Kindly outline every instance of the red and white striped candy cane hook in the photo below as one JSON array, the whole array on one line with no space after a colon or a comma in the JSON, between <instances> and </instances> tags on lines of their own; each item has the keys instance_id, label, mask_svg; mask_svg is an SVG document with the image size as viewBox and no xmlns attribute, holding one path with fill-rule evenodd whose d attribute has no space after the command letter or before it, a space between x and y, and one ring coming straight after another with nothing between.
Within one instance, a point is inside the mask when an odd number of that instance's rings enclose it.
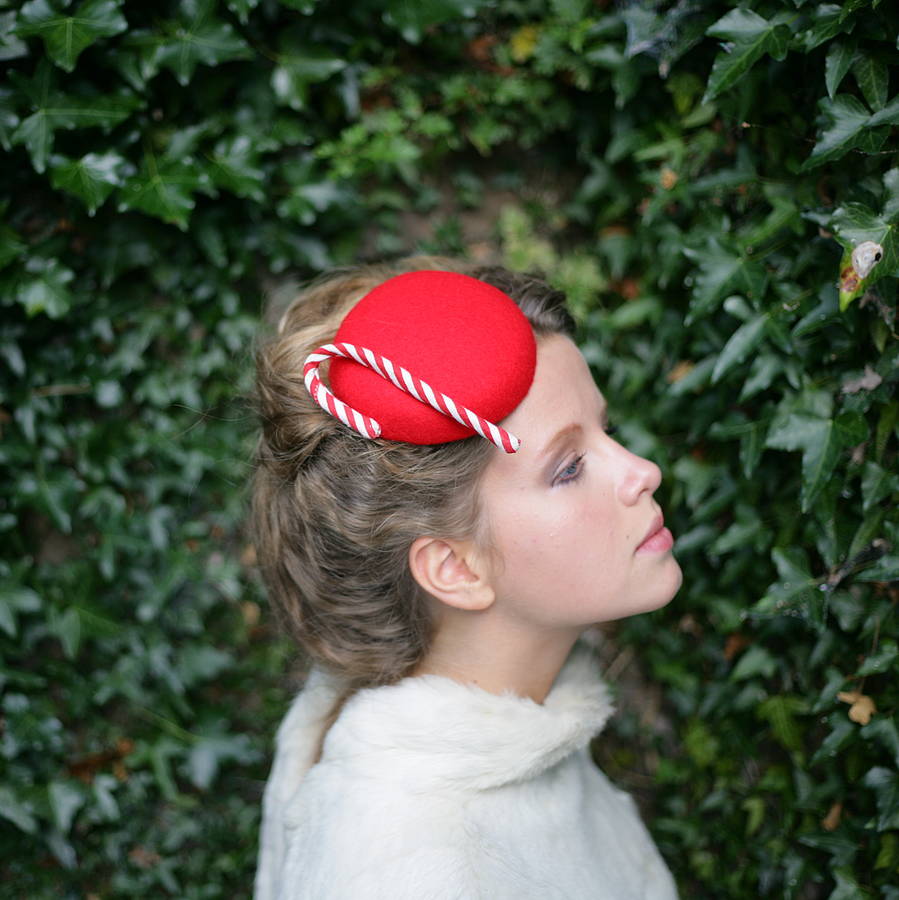
<instances>
[{"instance_id":1,"label":"red and white striped candy cane hook","mask_svg":"<svg viewBox=\"0 0 899 900\"><path fill-rule=\"evenodd\" d=\"M368 439L380 437L381 427L376 420L357 411L336 397L321 381L318 372L321 363L334 356L350 359L372 370L421 402L426 403L442 414L451 417L465 427L469 427L507 453L514 453L520 448L520 440L501 427L487 420L438 391L400 366L394 365L389 359L368 349L343 342L322 345L305 359L303 371L305 385L313 399L327 412Z\"/></svg>"}]
</instances>

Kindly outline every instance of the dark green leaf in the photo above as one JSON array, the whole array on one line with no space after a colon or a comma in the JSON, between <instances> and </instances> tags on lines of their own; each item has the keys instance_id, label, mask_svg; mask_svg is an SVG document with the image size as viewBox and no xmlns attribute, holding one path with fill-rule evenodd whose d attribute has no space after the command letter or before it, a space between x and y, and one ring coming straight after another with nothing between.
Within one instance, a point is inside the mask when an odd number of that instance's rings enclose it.
<instances>
[{"instance_id":1,"label":"dark green leaf","mask_svg":"<svg viewBox=\"0 0 899 900\"><path fill-rule=\"evenodd\" d=\"M833 99L839 87L852 65L856 52L855 42L846 40L834 42L828 50L825 62L825 82L829 98Z\"/></svg>"},{"instance_id":2,"label":"dark green leaf","mask_svg":"<svg viewBox=\"0 0 899 900\"><path fill-rule=\"evenodd\" d=\"M737 8L730 11L705 31L708 35L733 42L733 46L722 50L716 58L707 84L705 100L711 100L731 87L766 53L776 58L783 58L790 40L790 30L777 20L769 21L748 9Z\"/></svg>"},{"instance_id":3,"label":"dark green leaf","mask_svg":"<svg viewBox=\"0 0 899 900\"><path fill-rule=\"evenodd\" d=\"M834 423L836 434L843 448L851 448L866 440L869 435L869 429L863 415L856 411L842 411L835 419Z\"/></svg>"},{"instance_id":4,"label":"dark green leaf","mask_svg":"<svg viewBox=\"0 0 899 900\"><path fill-rule=\"evenodd\" d=\"M895 224L899 221L899 168L893 168L886 172L883 177L884 193L884 203L882 217L886 223Z\"/></svg>"},{"instance_id":5,"label":"dark green leaf","mask_svg":"<svg viewBox=\"0 0 899 900\"><path fill-rule=\"evenodd\" d=\"M899 770L899 730L895 719L884 715L879 715L872 718L868 725L864 726L861 732L865 738L877 740L893 757L894 764Z\"/></svg>"},{"instance_id":6,"label":"dark green leaf","mask_svg":"<svg viewBox=\"0 0 899 900\"><path fill-rule=\"evenodd\" d=\"M178 5L180 20L169 25L165 37L160 39L154 54L154 64L171 70L181 85L188 85L198 64L214 65L231 60L246 58L252 55L251 49L229 24L213 16L216 0L185 0Z\"/></svg>"},{"instance_id":7,"label":"dark green leaf","mask_svg":"<svg viewBox=\"0 0 899 900\"><path fill-rule=\"evenodd\" d=\"M226 0L228 6L238 17L242 23L248 22L249 13L258 6L260 0Z\"/></svg>"},{"instance_id":8,"label":"dark green leaf","mask_svg":"<svg viewBox=\"0 0 899 900\"><path fill-rule=\"evenodd\" d=\"M117 152L108 152L103 154L90 153L78 160L73 160L62 157L51 157L50 175L53 185L79 197L92 215L105 200L114 188L124 183L125 177L133 172L133 167Z\"/></svg>"},{"instance_id":9,"label":"dark green leaf","mask_svg":"<svg viewBox=\"0 0 899 900\"><path fill-rule=\"evenodd\" d=\"M130 209L139 210L185 230L189 216L195 205L193 194L208 187L208 178L197 170L196 166L189 162L168 161L164 162L148 156L140 173L129 179L120 191L120 209Z\"/></svg>"},{"instance_id":10,"label":"dark green leaf","mask_svg":"<svg viewBox=\"0 0 899 900\"><path fill-rule=\"evenodd\" d=\"M487 0L388 0L384 17L385 21L397 28L406 40L413 43L420 41L426 28L460 17L473 17Z\"/></svg>"},{"instance_id":11,"label":"dark green leaf","mask_svg":"<svg viewBox=\"0 0 899 900\"><path fill-rule=\"evenodd\" d=\"M57 827L62 834L66 835L70 831L73 819L78 810L84 805L85 797L82 788L72 781L52 781L48 787L48 796L50 808Z\"/></svg>"},{"instance_id":12,"label":"dark green leaf","mask_svg":"<svg viewBox=\"0 0 899 900\"><path fill-rule=\"evenodd\" d=\"M71 660L77 656L81 641L81 622L77 608L71 607L61 614L56 609L51 609L47 624L47 631L59 639L66 657Z\"/></svg>"},{"instance_id":13,"label":"dark green leaf","mask_svg":"<svg viewBox=\"0 0 899 900\"><path fill-rule=\"evenodd\" d=\"M884 125L894 125L899 124L899 95L896 95L892 100L881 109L873 114L867 123L867 127L871 129Z\"/></svg>"},{"instance_id":14,"label":"dark green leaf","mask_svg":"<svg viewBox=\"0 0 899 900\"><path fill-rule=\"evenodd\" d=\"M0 223L0 268L4 267L14 260L21 257L27 249L27 245L14 230Z\"/></svg>"},{"instance_id":15,"label":"dark green leaf","mask_svg":"<svg viewBox=\"0 0 899 900\"><path fill-rule=\"evenodd\" d=\"M768 276L761 265L722 245L717 238L710 238L702 249L685 248L683 252L698 266L699 272L694 277L694 284L687 321L687 325L712 311L723 298L734 289L739 290L754 299L760 298L764 292Z\"/></svg>"},{"instance_id":16,"label":"dark green leaf","mask_svg":"<svg viewBox=\"0 0 899 900\"><path fill-rule=\"evenodd\" d=\"M247 735L228 735L226 736L210 736L200 738L192 748L188 760L188 768L192 783L201 790L207 790L212 784L222 763L229 761L250 762L255 760L258 754L250 745Z\"/></svg>"},{"instance_id":17,"label":"dark green leaf","mask_svg":"<svg viewBox=\"0 0 899 900\"><path fill-rule=\"evenodd\" d=\"M865 99L870 107L876 111L880 110L886 105L889 77L889 72L886 64L879 59L871 55L863 53L858 55L852 66L853 73Z\"/></svg>"},{"instance_id":18,"label":"dark green leaf","mask_svg":"<svg viewBox=\"0 0 899 900\"><path fill-rule=\"evenodd\" d=\"M231 191L238 196L261 201L264 197L263 188L265 176L263 171L259 166L259 151L248 135L239 135L219 142L216 146L210 158L212 164L209 171L212 181L218 186Z\"/></svg>"},{"instance_id":19,"label":"dark green leaf","mask_svg":"<svg viewBox=\"0 0 899 900\"><path fill-rule=\"evenodd\" d=\"M884 830L899 828L899 777L897 773L883 767L875 767L868 771L863 780L864 784L874 792L876 798L878 813L877 829Z\"/></svg>"},{"instance_id":20,"label":"dark green leaf","mask_svg":"<svg viewBox=\"0 0 899 900\"><path fill-rule=\"evenodd\" d=\"M30 317L42 313L51 318L60 318L68 312L72 302L72 295L67 286L74 278L74 272L61 264L56 259L48 260L36 257L29 260L26 266L26 274L21 281L17 294L17 299Z\"/></svg>"},{"instance_id":21,"label":"dark green leaf","mask_svg":"<svg viewBox=\"0 0 899 900\"><path fill-rule=\"evenodd\" d=\"M712 384L716 383L733 368L744 360L751 352L755 350L763 338L766 324L769 318L768 313L763 313L740 326L730 337L718 357L712 375Z\"/></svg>"},{"instance_id":22,"label":"dark green leaf","mask_svg":"<svg viewBox=\"0 0 899 900\"><path fill-rule=\"evenodd\" d=\"M0 86L0 146L7 150L11 148L11 137L19 123L20 119L16 111L13 92L5 87Z\"/></svg>"},{"instance_id":23,"label":"dark green leaf","mask_svg":"<svg viewBox=\"0 0 899 900\"><path fill-rule=\"evenodd\" d=\"M24 145L30 154L36 171L43 173L52 147L54 132L59 129L99 127L107 131L126 118L141 103L134 95L122 93L94 94L62 94L55 89L52 73L48 64L43 60L33 79L26 79L13 72L10 77L29 98L36 111L22 121L10 138L13 145Z\"/></svg>"},{"instance_id":24,"label":"dark green leaf","mask_svg":"<svg viewBox=\"0 0 899 900\"><path fill-rule=\"evenodd\" d=\"M886 640L876 652L867 656L856 672L857 676L884 674L888 672L899 655L899 647L895 641Z\"/></svg>"},{"instance_id":25,"label":"dark green leaf","mask_svg":"<svg viewBox=\"0 0 899 900\"><path fill-rule=\"evenodd\" d=\"M866 512L887 497L899 490L899 474L887 470L869 459L865 464L862 480L863 511Z\"/></svg>"},{"instance_id":26,"label":"dark green leaf","mask_svg":"<svg viewBox=\"0 0 899 900\"><path fill-rule=\"evenodd\" d=\"M21 831L31 834L37 833L38 825L33 813L32 804L21 801L8 786L0 785L0 816L11 822Z\"/></svg>"},{"instance_id":27,"label":"dark green leaf","mask_svg":"<svg viewBox=\"0 0 899 900\"><path fill-rule=\"evenodd\" d=\"M799 725L796 720L796 715L807 711L807 704L801 697L787 695L775 695L762 702L757 709L758 716L769 722L774 736L782 746L791 751L798 751L802 745L801 733Z\"/></svg>"},{"instance_id":28,"label":"dark green leaf","mask_svg":"<svg viewBox=\"0 0 899 900\"><path fill-rule=\"evenodd\" d=\"M753 645L744 653L735 666L731 673L731 678L736 681L744 680L760 676L768 678L773 676L777 669L777 662L767 649L758 645Z\"/></svg>"},{"instance_id":29,"label":"dark green leaf","mask_svg":"<svg viewBox=\"0 0 899 900\"><path fill-rule=\"evenodd\" d=\"M780 422L770 430L766 442L766 446L779 449L803 451L801 505L803 512L807 512L821 490L828 481L836 465L844 445L842 439L843 435L832 420L797 413Z\"/></svg>"},{"instance_id":30,"label":"dark green leaf","mask_svg":"<svg viewBox=\"0 0 899 900\"><path fill-rule=\"evenodd\" d=\"M841 157L857 146L864 129L869 126L871 114L859 100L852 95L840 94L835 97L833 101L822 101L822 107L830 123L822 132L803 168L811 168Z\"/></svg>"},{"instance_id":31,"label":"dark green leaf","mask_svg":"<svg viewBox=\"0 0 899 900\"><path fill-rule=\"evenodd\" d=\"M832 4L818 4L812 14L812 20L810 28L796 36L796 45L806 53L834 37L845 29L843 22L842 9L840 5Z\"/></svg>"},{"instance_id":32,"label":"dark green leaf","mask_svg":"<svg viewBox=\"0 0 899 900\"><path fill-rule=\"evenodd\" d=\"M55 63L66 71L71 72L81 52L99 39L120 33L127 29L127 22L120 12L118 0L86 0L70 15L63 14L47 0L29 0L20 10L16 32L22 36L41 36L49 56Z\"/></svg>"},{"instance_id":33,"label":"dark green leaf","mask_svg":"<svg viewBox=\"0 0 899 900\"><path fill-rule=\"evenodd\" d=\"M820 746L810 761L813 766L822 761L832 759L856 736L857 725L850 720L843 710L828 717L828 721L831 728L830 733L825 737Z\"/></svg>"},{"instance_id":34,"label":"dark green leaf","mask_svg":"<svg viewBox=\"0 0 899 900\"><path fill-rule=\"evenodd\" d=\"M28 48L26 43L18 39L13 32L17 15L15 11L0 14L0 61L5 61L20 58L28 55Z\"/></svg>"}]
</instances>

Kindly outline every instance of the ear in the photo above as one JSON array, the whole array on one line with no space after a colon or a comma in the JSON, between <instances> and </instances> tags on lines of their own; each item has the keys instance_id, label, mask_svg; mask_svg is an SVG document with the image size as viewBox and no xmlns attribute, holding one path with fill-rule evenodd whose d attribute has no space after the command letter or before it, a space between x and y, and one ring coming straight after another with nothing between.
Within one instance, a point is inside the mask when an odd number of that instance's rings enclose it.
<instances>
[{"instance_id":1,"label":"ear","mask_svg":"<svg viewBox=\"0 0 899 900\"><path fill-rule=\"evenodd\" d=\"M488 609L496 598L490 583L488 566L470 541L455 541L426 536L415 539L409 550L409 566L414 579L427 593L451 607L468 611L478 611Z\"/></svg>"}]
</instances>

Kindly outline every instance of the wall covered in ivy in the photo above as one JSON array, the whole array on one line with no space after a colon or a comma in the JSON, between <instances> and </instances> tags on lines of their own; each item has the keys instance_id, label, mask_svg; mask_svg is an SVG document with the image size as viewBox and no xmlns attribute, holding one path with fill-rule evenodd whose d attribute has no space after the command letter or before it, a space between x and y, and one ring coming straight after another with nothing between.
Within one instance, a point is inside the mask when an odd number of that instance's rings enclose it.
<instances>
[{"instance_id":1,"label":"wall covered in ivy","mask_svg":"<svg viewBox=\"0 0 899 900\"><path fill-rule=\"evenodd\" d=\"M239 0L141 4L110 0L0 2L0 857L0 880L17 897L247 896L252 879L259 803L273 731L289 697L293 651L280 640L253 573L254 551L242 529L253 425L246 403L253 346L267 295L335 264L425 250L501 259L518 268L539 268L569 292L580 339L630 447L658 460L686 586L667 610L619 623L610 633L622 703L602 760L612 776L644 797L651 827L686 897L899 898L899 622L899 432L897 302L899 267L899 9L887 0L797 0L616 2L581 0ZM646 690L623 701L635 672Z\"/></svg>"}]
</instances>

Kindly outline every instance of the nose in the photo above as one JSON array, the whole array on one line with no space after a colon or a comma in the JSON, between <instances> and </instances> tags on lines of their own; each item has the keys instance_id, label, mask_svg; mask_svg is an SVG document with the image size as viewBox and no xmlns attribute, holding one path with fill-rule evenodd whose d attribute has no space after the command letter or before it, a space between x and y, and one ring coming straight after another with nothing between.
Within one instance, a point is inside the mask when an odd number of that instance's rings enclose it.
<instances>
[{"instance_id":1,"label":"nose","mask_svg":"<svg viewBox=\"0 0 899 900\"><path fill-rule=\"evenodd\" d=\"M661 471L656 464L623 448L621 449L625 455L623 473L618 490L619 499L626 505L634 505L639 501L643 493L647 492L650 496L656 491L661 482Z\"/></svg>"}]
</instances>

